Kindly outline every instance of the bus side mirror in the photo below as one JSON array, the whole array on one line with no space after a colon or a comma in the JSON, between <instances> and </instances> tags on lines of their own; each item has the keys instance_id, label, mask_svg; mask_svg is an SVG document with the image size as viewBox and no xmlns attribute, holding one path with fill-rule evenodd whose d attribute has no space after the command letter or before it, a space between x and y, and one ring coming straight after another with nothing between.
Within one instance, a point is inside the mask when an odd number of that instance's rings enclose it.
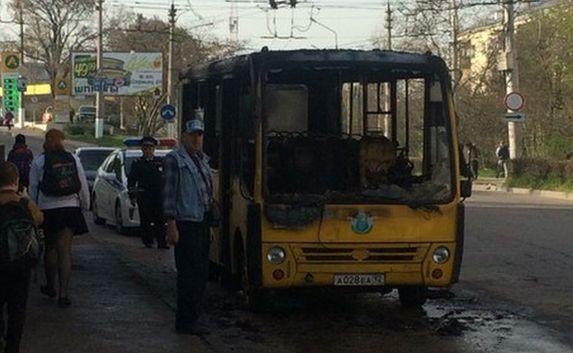
<instances>
[{"instance_id":1,"label":"bus side mirror","mask_svg":"<svg viewBox=\"0 0 573 353\"><path fill-rule=\"evenodd\" d=\"M466 180L461 180L461 187L460 189L462 198L466 198L471 197L472 193L472 180L470 179L464 179Z\"/></svg>"}]
</instances>

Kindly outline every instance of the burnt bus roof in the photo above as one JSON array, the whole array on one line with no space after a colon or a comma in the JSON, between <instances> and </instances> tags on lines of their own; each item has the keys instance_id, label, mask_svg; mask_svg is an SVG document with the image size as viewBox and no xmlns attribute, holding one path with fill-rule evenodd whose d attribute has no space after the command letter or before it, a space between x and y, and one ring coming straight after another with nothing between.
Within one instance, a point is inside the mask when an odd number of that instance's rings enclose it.
<instances>
[{"instance_id":1,"label":"burnt bus roof","mask_svg":"<svg viewBox=\"0 0 573 353\"><path fill-rule=\"evenodd\" d=\"M264 48L262 51L228 58L211 62L187 69L182 75L182 79L202 79L213 76L236 74L248 74L252 64L255 70L261 70L268 66L293 67L300 67L306 65L319 65L324 67L333 66L341 66L352 63L354 68L366 68L373 65L390 65L394 68L416 69L446 74L448 71L445 62L439 57L430 53L415 53L380 50L352 50L348 49L336 50L309 50L271 51Z\"/></svg>"}]
</instances>

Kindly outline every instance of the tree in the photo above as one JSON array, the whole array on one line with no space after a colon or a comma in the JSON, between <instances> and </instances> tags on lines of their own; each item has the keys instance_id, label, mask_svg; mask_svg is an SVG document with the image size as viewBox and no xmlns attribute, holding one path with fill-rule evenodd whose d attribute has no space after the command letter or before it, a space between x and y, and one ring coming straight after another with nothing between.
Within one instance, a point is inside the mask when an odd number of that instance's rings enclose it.
<instances>
[{"instance_id":1,"label":"tree","mask_svg":"<svg viewBox=\"0 0 573 353\"><path fill-rule=\"evenodd\" d=\"M573 73L573 39L571 35L573 31L573 8L570 1L564 1L560 4L546 11L539 11L525 24L518 28L516 38L520 69L520 92L525 95L527 102L526 110L527 118L523 131L524 145L527 149L530 156L537 157L551 157L564 158L566 153L573 151Z\"/></svg>"},{"instance_id":2,"label":"tree","mask_svg":"<svg viewBox=\"0 0 573 353\"><path fill-rule=\"evenodd\" d=\"M21 8L26 28L24 50L26 56L42 62L51 79L51 84L53 85L59 70L66 70L69 65L63 66L68 60L72 50L83 50L94 37L94 32L87 26L95 5L94 0L12 0L11 7L15 13L19 14Z\"/></svg>"},{"instance_id":3,"label":"tree","mask_svg":"<svg viewBox=\"0 0 573 353\"><path fill-rule=\"evenodd\" d=\"M110 20L109 27L106 31L105 46L111 51L151 51L163 53L163 67L167 68L169 37L169 24L157 18L147 18L140 14L124 13ZM173 76L176 83L179 75L185 68L208 60L227 56L236 52L241 47L237 43L220 41L206 38L200 38L189 30L178 26L174 33L174 58ZM158 99L154 97L153 92L149 92L133 97L126 97L127 115L135 117L139 135L154 135L163 125L163 121L159 117L159 110L165 99L167 78L165 74L163 92Z\"/></svg>"}]
</instances>

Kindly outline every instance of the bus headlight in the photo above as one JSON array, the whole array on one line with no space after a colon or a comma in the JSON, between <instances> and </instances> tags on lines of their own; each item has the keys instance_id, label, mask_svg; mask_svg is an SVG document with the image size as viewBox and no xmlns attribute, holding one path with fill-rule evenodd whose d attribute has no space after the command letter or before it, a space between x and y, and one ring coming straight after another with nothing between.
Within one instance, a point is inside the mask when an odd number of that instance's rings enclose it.
<instances>
[{"instance_id":1,"label":"bus headlight","mask_svg":"<svg viewBox=\"0 0 573 353\"><path fill-rule=\"evenodd\" d=\"M434 262L438 264L442 264L448 261L450 254L448 248L441 246L435 249L432 257Z\"/></svg>"},{"instance_id":2,"label":"bus headlight","mask_svg":"<svg viewBox=\"0 0 573 353\"><path fill-rule=\"evenodd\" d=\"M268 250L267 255L267 260L271 263L275 265L278 265L285 261L286 254L284 250L284 249L278 246L273 246Z\"/></svg>"}]
</instances>

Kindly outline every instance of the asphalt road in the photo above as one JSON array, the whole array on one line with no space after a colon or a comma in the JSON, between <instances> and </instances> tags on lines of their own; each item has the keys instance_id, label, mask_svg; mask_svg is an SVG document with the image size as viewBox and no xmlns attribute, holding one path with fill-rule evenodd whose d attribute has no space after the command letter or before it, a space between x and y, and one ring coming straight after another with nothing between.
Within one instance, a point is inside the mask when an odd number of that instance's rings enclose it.
<instances>
[{"instance_id":1,"label":"asphalt road","mask_svg":"<svg viewBox=\"0 0 573 353\"><path fill-rule=\"evenodd\" d=\"M375 293L358 295L327 291L278 294L265 312L255 314L242 309L234 295L213 283L209 285L202 322L212 331L203 337L177 336L173 330L175 299L175 274L172 251L145 248L137 238L117 235L111 228L90 224L91 234L76 238L74 250L75 262L72 289L73 306L65 310L57 309L53 301L41 297L37 292L42 276L32 284L28 320L22 349L24 353L79 352L85 353L164 352L325 352L497 352L573 352L573 272L573 202L502 193L477 192L467 201L465 255L460 282L450 292L434 294L422 310L404 310L399 306L396 293L384 296ZM0 134L0 143L7 137Z\"/></svg>"},{"instance_id":2,"label":"asphalt road","mask_svg":"<svg viewBox=\"0 0 573 353\"><path fill-rule=\"evenodd\" d=\"M14 142L14 138L16 134L20 133L24 134L27 138L27 145L31 148L35 156L43 151L44 133L41 131L37 131L27 130L21 131L16 129L12 129L12 131L8 131L6 127L0 127L0 145L5 145L5 151L6 157ZM73 152L76 148L84 146L88 146L90 145L85 143L74 141L66 141L65 139L64 144L68 151Z\"/></svg>"}]
</instances>

